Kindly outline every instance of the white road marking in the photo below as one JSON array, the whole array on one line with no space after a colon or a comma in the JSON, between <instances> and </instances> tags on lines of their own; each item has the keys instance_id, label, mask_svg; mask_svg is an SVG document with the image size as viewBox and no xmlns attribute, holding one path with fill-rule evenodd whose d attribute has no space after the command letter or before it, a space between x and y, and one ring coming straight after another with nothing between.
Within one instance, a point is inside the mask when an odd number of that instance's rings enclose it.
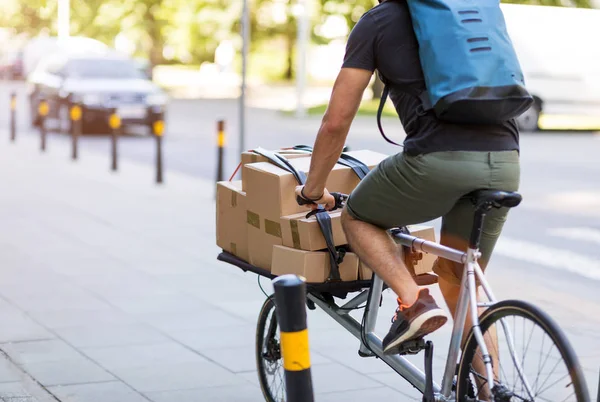
<instances>
[{"instance_id":1,"label":"white road marking","mask_svg":"<svg viewBox=\"0 0 600 402\"><path fill-rule=\"evenodd\" d=\"M579 240L587 242L595 243L600 245L600 229L595 229L587 227L573 227L571 228L556 228L548 230L548 234L558 237L574 240Z\"/></svg>"},{"instance_id":2,"label":"white road marking","mask_svg":"<svg viewBox=\"0 0 600 402\"><path fill-rule=\"evenodd\" d=\"M532 242L501 236L498 241L494 250L494 254L528 262L563 271L574 273L584 277L600 281L600 260L595 259L567 250L546 246Z\"/></svg>"}]
</instances>

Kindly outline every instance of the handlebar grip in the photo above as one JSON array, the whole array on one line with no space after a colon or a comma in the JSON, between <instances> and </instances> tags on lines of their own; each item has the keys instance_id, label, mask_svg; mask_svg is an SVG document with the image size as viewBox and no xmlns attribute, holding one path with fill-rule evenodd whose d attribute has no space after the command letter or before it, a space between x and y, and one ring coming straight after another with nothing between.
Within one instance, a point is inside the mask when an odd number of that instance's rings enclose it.
<instances>
[{"instance_id":1,"label":"handlebar grip","mask_svg":"<svg viewBox=\"0 0 600 402\"><path fill-rule=\"evenodd\" d=\"M339 208L343 207L343 203L347 200L348 196L345 194L337 192L336 192L329 193L334 197L335 201L336 209ZM302 197L297 195L296 198L297 203L302 206L307 205L316 205L316 203L312 201L306 199Z\"/></svg>"}]
</instances>

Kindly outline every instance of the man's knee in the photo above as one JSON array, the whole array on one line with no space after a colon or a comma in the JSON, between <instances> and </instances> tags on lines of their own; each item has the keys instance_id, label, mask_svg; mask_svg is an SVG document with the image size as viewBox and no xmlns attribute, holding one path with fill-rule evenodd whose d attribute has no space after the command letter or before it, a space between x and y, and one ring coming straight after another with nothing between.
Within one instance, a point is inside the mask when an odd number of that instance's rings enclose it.
<instances>
[{"instance_id":1,"label":"man's knee","mask_svg":"<svg viewBox=\"0 0 600 402\"><path fill-rule=\"evenodd\" d=\"M341 217L341 221L342 227L345 233L350 229L348 229L356 219L348 212L347 207L344 207L342 211Z\"/></svg>"}]
</instances>

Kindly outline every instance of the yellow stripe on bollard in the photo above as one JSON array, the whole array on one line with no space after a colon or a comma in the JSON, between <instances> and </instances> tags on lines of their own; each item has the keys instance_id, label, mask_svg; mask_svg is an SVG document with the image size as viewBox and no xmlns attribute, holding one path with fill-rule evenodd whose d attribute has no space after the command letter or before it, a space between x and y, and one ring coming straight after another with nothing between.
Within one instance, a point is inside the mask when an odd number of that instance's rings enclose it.
<instances>
[{"instance_id":1,"label":"yellow stripe on bollard","mask_svg":"<svg viewBox=\"0 0 600 402\"><path fill-rule=\"evenodd\" d=\"M156 136L163 136L164 130L164 123L162 120L158 120L153 123L153 131Z\"/></svg>"},{"instance_id":2,"label":"yellow stripe on bollard","mask_svg":"<svg viewBox=\"0 0 600 402\"><path fill-rule=\"evenodd\" d=\"M121 125L121 121L120 117L116 114L112 114L109 118L109 124L110 128L114 130L118 129Z\"/></svg>"},{"instance_id":3,"label":"yellow stripe on bollard","mask_svg":"<svg viewBox=\"0 0 600 402\"><path fill-rule=\"evenodd\" d=\"M38 113L42 116L44 117L48 115L49 111L49 106L47 102L45 101L41 101L38 107Z\"/></svg>"},{"instance_id":4,"label":"yellow stripe on bollard","mask_svg":"<svg viewBox=\"0 0 600 402\"><path fill-rule=\"evenodd\" d=\"M15 97L11 97L10 105L10 109L13 111L16 110L16 106L17 104L16 99Z\"/></svg>"},{"instance_id":5,"label":"yellow stripe on bollard","mask_svg":"<svg viewBox=\"0 0 600 402\"><path fill-rule=\"evenodd\" d=\"M82 111L81 107L75 105L71 108L70 113L71 120L75 121L79 121L81 119L82 115Z\"/></svg>"},{"instance_id":6,"label":"yellow stripe on bollard","mask_svg":"<svg viewBox=\"0 0 600 402\"><path fill-rule=\"evenodd\" d=\"M310 368L310 356L308 330L305 329L297 332L281 332L280 335L284 369L288 371L301 371Z\"/></svg>"},{"instance_id":7,"label":"yellow stripe on bollard","mask_svg":"<svg viewBox=\"0 0 600 402\"><path fill-rule=\"evenodd\" d=\"M218 147L223 148L225 145L225 133L224 131L220 131L218 132L217 143Z\"/></svg>"}]
</instances>

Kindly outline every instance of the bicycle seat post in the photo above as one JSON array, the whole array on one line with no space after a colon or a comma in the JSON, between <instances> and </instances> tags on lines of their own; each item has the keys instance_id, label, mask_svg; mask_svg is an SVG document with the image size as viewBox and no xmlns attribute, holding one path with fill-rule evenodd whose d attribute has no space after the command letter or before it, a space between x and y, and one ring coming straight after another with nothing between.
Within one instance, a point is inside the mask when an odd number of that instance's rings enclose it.
<instances>
[{"instance_id":1,"label":"bicycle seat post","mask_svg":"<svg viewBox=\"0 0 600 402\"><path fill-rule=\"evenodd\" d=\"M474 218L473 225L469 242L469 248L475 250L479 248L484 221L486 214L493 206L489 203L483 203L477 207Z\"/></svg>"}]
</instances>

